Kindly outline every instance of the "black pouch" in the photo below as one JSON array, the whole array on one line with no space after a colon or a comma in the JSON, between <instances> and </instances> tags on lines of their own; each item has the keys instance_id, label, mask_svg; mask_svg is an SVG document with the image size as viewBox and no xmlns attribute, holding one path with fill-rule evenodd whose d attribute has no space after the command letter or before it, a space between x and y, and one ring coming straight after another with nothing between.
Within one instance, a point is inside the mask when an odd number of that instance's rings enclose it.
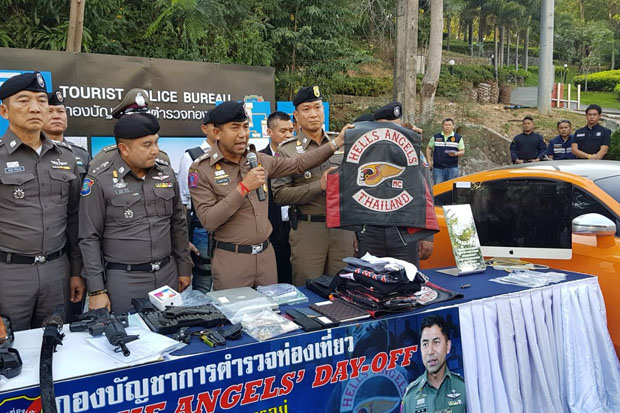
<instances>
[{"instance_id":1,"label":"black pouch","mask_svg":"<svg viewBox=\"0 0 620 413\"><path fill-rule=\"evenodd\" d=\"M329 298L330 294L336 291L336 287L341 283L341 281L338 276L334 277L326 275L323 275L315 279L310 279L306 280L306 287L317 294L324 298Z\"/></svg>"},{"instance_id":2,"label":"black pouch","mask_svg":"<svg viewBox=\"0 0 620 413\"><path fill-rule=\"evenodd\" d=\"M288 214L290 226L293 230L296 230L298 225L298 221L297 210L295 207L289 207L289 214Z\"/></svg>"}]
</instances>

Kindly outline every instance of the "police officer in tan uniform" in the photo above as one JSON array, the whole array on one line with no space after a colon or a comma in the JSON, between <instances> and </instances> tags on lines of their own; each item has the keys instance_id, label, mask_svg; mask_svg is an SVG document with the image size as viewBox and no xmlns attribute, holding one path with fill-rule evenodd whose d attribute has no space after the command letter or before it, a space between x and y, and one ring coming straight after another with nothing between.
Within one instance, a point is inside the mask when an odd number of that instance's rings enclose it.
<instances>
[{"instance_id":1,"label":"police officer in tan uniform","mask_svg":"<svg viewBox=\"0 0 620 413\"><path fill-rule=\"evenodd\" d=\"M81 265L77 236L78 226L79 183L75 155L68 144L61 142L55 144L41 131L49 117L48 98L43 77L39 72L18 75L4 82L0 88L0 115L9 121L9 127L0 142L0 211L0 313L7 315L11 318L14 329L19 330L40 327L44 319L52 314L58 304L66 305L70 299L70 276L79 281ZM81 293L76 289L75 302L81 300Z\"/></svg>"},{"instance_id":2,"label":"police officer in tan uniform","mask_svg":"<svg viewBox=\"0 0 620 413\"><path fill-rule=\"evenodd\" d=\"M272 187L275 203L283 205L291 205L289 216L291 227L289 238L291 249L291 259L294 285L303 285L307 279L315 278L325 274L334 275L344 267L343 258L355 255L353 245L355 237L355 232L326 227L325 208L325 191L327 174L335 169L342 160L343 152L336 154L321 164L292 176L273 180ZM278 149L282 159L295 159L305 152L328 144L330 138L323 130L324 116L322 98L318 86L300 88L293 101L295 107L294 116L299 127L298 135L283 142Z\"/></svg>"},{"instance_id":3,"label":"police officer in tan uniform","mask_svg":"<svg viewBox=\"0 0 620 413\"><path fill-rule=\"evenodd\" d=\"M149 291L167 285L180 291L189 285L192 265L187 238L187 225L178 186L173 169L157 160L159 122L150 114L141 112L123 115L113 128L118 148L111 158L100 163L93 161L82 186L80 209L80 246L84 257L90 309L106 307L115 312L127 312L131 307L131 298L146 297Z\"/></svg>"},{"instance_id":4,"label":"police officer in tan uniform","mask_svg":"<svg viewBox=\"0 0 620 413\"><path fill-rule=\"evenodd\" d=\"M212 261L213 289L218 290L236 287L266 285L278 282L274 251L268 240L272 229L268 217L268 192L265 184L269 178L276 178L309 170L327 161L334 152L344 144L344 130L353 126L347 125L336 138L326 140L326 145L292 158L274 157L261 153L256 154L259 167L251 168L248 159L249 122L243 104L231 101L222 103L210 112L210 118L213 122L217 145L196 160L190 169L188 179L193 204L199 219L206 230L214 234L215 243ZM257 192L259 188L263 189L265 198L261 202Z\"/></svg>"}]
</instances>

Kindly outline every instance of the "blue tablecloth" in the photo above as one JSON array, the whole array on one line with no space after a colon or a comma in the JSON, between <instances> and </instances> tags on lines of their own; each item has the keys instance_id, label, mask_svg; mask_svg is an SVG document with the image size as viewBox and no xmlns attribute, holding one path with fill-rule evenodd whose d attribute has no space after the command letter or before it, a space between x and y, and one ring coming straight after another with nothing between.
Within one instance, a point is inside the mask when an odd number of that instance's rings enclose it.
<instances>
[{"instance_id":1,"label":"blue tablecloth","mask_svg":"<svg viewBox=\"0 0 620 413\"><path fill-rule=\"evenodd\" d=\"M423 270L424 274L428 276L431 282L446 289L463 294L463 297L426 306L404 313L398 313L384 316L379 318L395 317L407 314L414 314L441 307L456 305L475 300L526 290L529 288L492 282L491 279L507 275L506 271L500 271L489 268L483 273L456 277L433 270ZM193 337L189 345L173 353L174 356L181 356L213 351L214 349L206 345L197 337ZM291 308L308 307L310 303L326 300L308 289L301 287L302 292L308 296L309 302L303 304L288 306L281 306L279 310L283 312ZM255 343L256 340L244 333L239 340L227 340L226 348ZM584 274L566 272L566 282L592 277ZM304 334L303 329L286 335ZM471 285L465 289L460 287L465 285ZM216 347L217 351L224 347Z\"/></svg>"}]
</instances>

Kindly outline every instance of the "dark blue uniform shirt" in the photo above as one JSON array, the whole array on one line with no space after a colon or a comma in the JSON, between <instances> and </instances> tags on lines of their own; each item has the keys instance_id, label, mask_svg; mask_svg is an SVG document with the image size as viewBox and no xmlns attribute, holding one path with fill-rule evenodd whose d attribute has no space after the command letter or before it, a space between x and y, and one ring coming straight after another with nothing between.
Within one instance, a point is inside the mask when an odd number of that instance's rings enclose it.
<instances>
[{"instance_id":1,"label":"dark blue uniform shirt","mask_svg":"<svg viewBox=\"0 0 620 413\"><path fill-rule=\"evenodd\" d=\"M596 124L593 128L589 128L587 125L574 133L573 142L571 143L577 143L578 149L588 154L594 154L598 152L603 145L610 146L611 131L599 124Z\"/></svg>"},{"instance_id":2,"label":"dark blue uniform shirt","mask_svg":"<svg viewBox=\"0 0 620 413\"><path fill-rule=\"evenodd\" d=\"M533 159L544 159L547 151L547 147L542 136L543 135L533 132L529 134L522 133L515 136L510 146L511 158L513 163L518 159L526 161Z\"/></svg>"},{"instance_id":3,"label":"dark blue uniform shirt","mask_svg":"<svg viewBox=\"0 0 620 413\"><path fill-rule=\"evenodd\" d=\"M573 159L577 158L572 152L571 146L573 137L571 134L565 142L561 136L557 136L549 142L547 153L548 156L553 156L554 160Z\"/></svg>"}]
</instances>

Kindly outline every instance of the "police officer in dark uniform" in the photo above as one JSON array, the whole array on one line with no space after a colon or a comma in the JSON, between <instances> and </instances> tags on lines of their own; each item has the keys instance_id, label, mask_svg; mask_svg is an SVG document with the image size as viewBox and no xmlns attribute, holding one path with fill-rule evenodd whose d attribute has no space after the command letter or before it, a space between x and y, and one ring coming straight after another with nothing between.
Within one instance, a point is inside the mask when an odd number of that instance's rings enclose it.
<instances>
[{"instance_id":1,"label":"police officer in dark uniform","mask_svg":"<svg viewBox=\"0 0 620 413\"><path fill-rule=\"evenodd\" d=\"M599 124L602 113L602 108L598 105L591 105L586 108L587 125L575 132L572 144L572 151L576 158L598 160L604 158L609 149L611 138L611 131Z\"/></svg>"},{"instance_id":2,"label":"police officer in dark uniform","mask_svg":"<svg viewBox=\"0 0 620 413\"><path fill-rule=\"evenodd\" d=\"M70 146L62 142L55 144L41 131L49 118L48 98L43 77L39 72L21 74L10 79L0 85L0 115L9 121L9 127L0 142L0 163L3 167L0 171L0 226L0 313L10 316L15 331L39 327L45 318L52 314L58 304L66 305L70 299L70 276L79 278L81 266L77 235L78 229L79 182L75 156ZM76 294L73 298L78 302L82 295Z\"/></svg>"},{"instance_id":3,"label":"police officer in dark uniform","mask_svg":"<svg viewBox=\"0 0 620 413\"><path fill-rule=\"evenodd\" d=\"M112 111L112 118L119 119L126 114L139 113L147 113L149 104L146 90L139 88L133 88L128 92L120 103ZM92 161L95 164L100 165L107 161L110 162L117 152L117 145L113 144L102 148L100 152L95 155ZM157 158L158 161L169 166L171 165L169 157L165 152L160 149Z\"/></svg>"},{"instance_id":4,"label":"police officer in dark uniform","mask_svg":"<svg viewBox=\"0 0 620 413\"><path fill-rule=\"evenodd\" d=\"M60 90L57 90L48 94L49 114L49 119L43 129L47 136L54 141L61 141L69 145L74 152L79 173L80 182L86 173L91 159L90 155L86 149L64 138L64 134L68 126L67 117L64 98Z\"/></svg>"},{"instance_id":5,"label":"police officer in dark uniform","mask_svg":"<svg viewBox=\"0 0 620 413\"><path fill-rule=\"evenodd\" d=\"M116 312L128 312L132 298L145 297L149 291L167 285L180 291L189 285L192 265L189 251L186 219L173 169L157 160L159 123L155 117L148 113L133 113L122 116L113 128L118 149L112 158L100 164L93 161L82 186L80 208L80 245L85 262L86 278L90 309L106 307Z\"/></svg>"},{"instance_id":6,"label":"police officer in dark uniform","mask_svg":"<svg viewBox=\"0 0 620 413\"><path fill-rule=\"evenodd\" d=\"M77 166L79 182L81 182L87 171L91 157L87 150L80 146L64 138L64 134L68 126L64 97L59 89L48 94L49 118L43 130L47 136L55 142L62 142L70 146L75 156ZM76 301L78 297L83 297L85 289L85 283L82 277L71 277L71 302L68 312L68 317L71 317L82 312L83 306L82 300ZM71 273L79 272L81 268L75 268ZM81 266L81 262L77 262L77 264Z\"/></svg>"}]
</instances>

